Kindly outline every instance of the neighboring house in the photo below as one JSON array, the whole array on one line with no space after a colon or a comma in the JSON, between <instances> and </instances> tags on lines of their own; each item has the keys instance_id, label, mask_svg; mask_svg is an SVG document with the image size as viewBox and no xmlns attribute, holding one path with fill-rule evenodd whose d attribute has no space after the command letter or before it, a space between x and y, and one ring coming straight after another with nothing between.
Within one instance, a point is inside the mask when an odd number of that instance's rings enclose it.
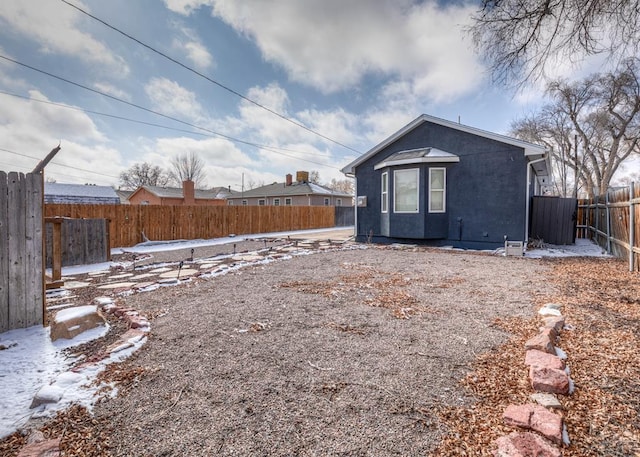
<instances>
[{"instance_id":1,"label":"neighboring house","mask_svg":"<svg viewBox=\"0 0 640 457\"><path fill-rule=\"evenodd\" d=\"M183 188L175 188L155 186L142 186L135 190L129 197L130 204L135 205L172 205L176 206L183 205L198 205L221 206L226 204L226 198L235 193L228 188L220 187L213 188L209 190L195 190L193 181L183 181Z\"/></svg>"},{"instance_id":2,"label":"neighboring house","mask_svg":"<svg viewBox=\"0 0 640 457\"><path fill-rule=\"evenodd\" d=\"M308 182L309 173L304 171L298 171L294 182L291 174L287 174L285 182L267 185L235 194L227 199L227 205L264 206L353 206L353 195L333 190L321 185Z\"/></svg>"},{"instance_id":3,"label":"neighboring house","mask_svg":"<svg viewBox=\"0 0 640 457\"><path fill-rule=\"evenodd\" d=\"M119 198L121 204L130 204L129 199L130 195L134 192L133 191L127 190L122 190L118 189L115 191Z\"/></svg>"},{"instance_id":4,"label":"neighboring house","mask_svg":"<svg viewBox=\"0 0 640 457\"><path fill-rule=\"evenodd\" d=\"M113 188L109 186L86 185L53 183L45 182L44 191L44 203L74 204L120 204L120 199Z\"/></svg>"},{"instance_id":5,"label":"neighboring house","mask_svg":"<svg viewBox=\"0 0 640 457\"><path fill-rule=\"evenodd\" d=\"M389 242L400 241L478 249L504 246L505 239L526 242L528 238L530 200L532 196L540 194L543 187L549 185L550 169L549 157L544 147L501 135L426 115L422 115L342 169L347 176L355 176L357 201L356 218L356 236L359 241Z\"/></svg>"}]
</instances>

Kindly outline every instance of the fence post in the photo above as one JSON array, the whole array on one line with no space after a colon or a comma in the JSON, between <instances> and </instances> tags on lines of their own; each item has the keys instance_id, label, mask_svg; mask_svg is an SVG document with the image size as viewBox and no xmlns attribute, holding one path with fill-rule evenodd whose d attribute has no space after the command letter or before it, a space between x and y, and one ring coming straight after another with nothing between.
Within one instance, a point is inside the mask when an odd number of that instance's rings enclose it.
<instances>
[{"instance_id":1,"label":"fence post","mask_svg":"<svg viewBox=\"0 0 640 457\"><path fill-rule=\"evenodd\" d=\"M605 217L606 228L607 244L607 253L611 254L611 231L610 210L611 212L609 197L609 191L607 191L605 195L605 212L606 210Z\"/></svg>"},{"instance_id":2,"label":"fence post","mask_svg":"<svg viewBox=\"0 0 640 457\"><path fill-rule=\"evenodd\" d=\"M635 265L634 259L635 233L635 205L634 201L635 191L635 186L634 182L630 182L629 209L629 263L629 271L633 272Z\"/></svg>"}]
</instances>

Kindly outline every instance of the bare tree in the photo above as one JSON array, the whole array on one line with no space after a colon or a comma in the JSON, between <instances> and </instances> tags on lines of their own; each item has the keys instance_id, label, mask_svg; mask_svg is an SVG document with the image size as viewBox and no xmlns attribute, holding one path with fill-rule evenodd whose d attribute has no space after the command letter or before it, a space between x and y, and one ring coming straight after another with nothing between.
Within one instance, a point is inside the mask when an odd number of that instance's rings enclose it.
<instances>
[{"instance_id":1,"label":"bare tree","mask_svg":"<svg viewBox=\"0 0 640 457\"><path fill-rule=\"evenodd\" d=\"M596 74L578 82L554 81L549 84L548 91L552 101L531 118L517 121L513 125L513 133L521 138L543 142L551 149L555 160L560 162L566 168L559 170L561 182L564 174L565 183L560 186L566 195L570 169L574 179L572 195L576 195L580 184L589 196L606 191L621 164L632 155L640 153L640 60L628 58L623 64L622 69L616 73Z\"/></svg>"},{"instance_id":2,"label":"bare tree","mask_svg":"<svg viewBox=\"0 0 640 457\"><path fill-rule=\"evenodd\" d=\"M327 186L331 189L342 193L354 195L355 190L352 179L344 179L338 180L333 178Z\"/></svg>"},{"instance_id":3,"label":"bare tree","mask_svg":"<svg viewBox=\"0 0 640 457\"><path fill-rule=\"evenodd\" d=\"M309 172L309 182L312 183L316 184L320 184L320 175L319 171L315 170L313 170Z\"/></svg>"},{"instance_id":4,"label":"bare tree","mask_svg":"<svg viewBox=\"0 0 640 457\"><path fill-rule=\"evenodd\" d=\"M574 60L586 55L606 53L615 63L637 54L640 49L640 0L483 0L481 9L472 17L473 23L468 29L477 48L489 64L493 74L497 79L507 82L523 82L544 76L546 64L555 59Z\"/></svg>"},{"instance_id":5,"label":"bare tree","mask_svg":"<svg viewBox=\"0 0 640 457\"><path fill-rule=\"evenodd\" d=\"M193 181L197 189L205 185L206 174L204 170L205 165L204 161L193 152L186 153L178 154L171 159L171 169L169 173L172 180L176 182L178 185L184 181Z\"/></svg>"},{"instance_id":6,"label":"bare tree","mask_svg":"<svg viewBox=\"0 0 640 457\"><path fill-rule=\"evenodd\" d=\"M120 173L120 184L122 188L132 190L144 185L153 186L166 186L169 182L169 176L163 169L156 165L153 165L147 162L137 163L125 171Z\"/></svg>"}]
</instances>

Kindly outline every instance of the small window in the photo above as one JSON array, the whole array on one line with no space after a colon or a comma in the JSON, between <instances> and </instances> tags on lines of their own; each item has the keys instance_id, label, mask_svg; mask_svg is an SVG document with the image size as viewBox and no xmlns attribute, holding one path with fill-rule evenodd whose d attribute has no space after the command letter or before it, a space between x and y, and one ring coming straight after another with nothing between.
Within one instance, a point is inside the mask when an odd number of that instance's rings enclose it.
<instances>
[{"instance_id":1,"label":"small window","mask_svg":"<svg viewBox=\"0 0 640 457\"><path fill-rule=\"evenodd\" d=\"M274 198L273 203L274 206L280 206L280 198Z\"/></svg>"},{"instance_id":2,"label":"small window","mask_svg":"<svg viewBox=\"0 0 640 457\"><path fill-rule=\"evenodd\" d=\"M336 201L336 206L342 206L342 200L341 198L337 198Z\"/></svg>"},{"instance_id":3,"label":"small window","mask_svg":"<svg viewBox=\"0 0 640 457\"><path fill-rule=\"evenodd\" d=\"M446 204L446 168L429 168L429 212L434 213L440 213L445 212Z\"/></svg>"},{"instance_id":4,"label":"small window","mask_svg":"<svg viewBox=\"0 0 640 457\"><path fill-rule=\"evenodd\" d=\"M381 176L381 213L388 213L388 173L384 172Z\"/></svg>"},{"instance_id":5,"label":"small window","mask_svg":"<svg viewBox=\"0 0 640 457\"><path fill-rule=\"evenodd\" d=\"M324 198L324 206L329 206L330 202L330 199L328 198Z\"/></svg>"},{"instance_id":6,"label":"small window","mask_svg":"<svg viewBox=\"0 0 640 457\"><path fill-rule=\"evenodd\" d=\"M291 206L292 204L292 198L287 197L286 199L285 197L285 206Z\"/></svg>"},{"instance_id":7,"label":"small window","mask_svg":"<svg viewBox=\"0 0 640 457\"><path fill-rule=\"evenodd\" d=\"M394 212L399 213L418 213L419 197L419 169L415 169L397 170L394 171Z\"/></svg>"},{"instance_id":8,"label":"small window","mask_svg":"<svg viewBox=\"0 0 640 457\"><path fill-rule=\"evenodd\" d=\"M265 199L259 199L258 201L258 205L261 206L265 206L266 204L266 203Z\"/></svg>"},{"instance_id":9,"label":"small window","mask_svg":"<svg viewBox=\"0 0 640 457\"><path fill-rule=\"evenodd\" d=\"M248 201L246 200L242 200L242 206L246 206L248 205Z\"/></svg>"},{"instance_id":10,"label":"small window","mask_svg":"<svg viewBox=\"0 0 640 457\"><path fill-rule=\"evenodd\" d=\"M233 206L234 203L233 200L227 200L227 205L229 206Z\"/></svg>"}]
</instances>

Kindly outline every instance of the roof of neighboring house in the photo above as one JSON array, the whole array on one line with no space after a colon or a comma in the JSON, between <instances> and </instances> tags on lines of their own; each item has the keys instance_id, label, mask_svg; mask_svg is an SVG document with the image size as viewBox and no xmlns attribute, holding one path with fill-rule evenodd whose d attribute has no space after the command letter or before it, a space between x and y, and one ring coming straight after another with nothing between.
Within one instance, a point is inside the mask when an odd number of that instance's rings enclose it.
<instances>
[{"instance_id":1,"label":"roof of neighboring house","mask_svg":"<svg viewBox=\"0 0 640 457\"><path fill-rule=\"evenodd\" d=\"M121 203L125 204L129 203L128 199L133 193L133 191L129 190L121 190L119 189L115 191L118 196L119 196L120 200Z\"/></svg>"},{"instance_id":2,"label":"roof of neighboring house","mask_svg":"<svg viewBox=\"0 0 640 457\"><path fill-rule=\"evenodd\" d=\"M530 163L539 158L545 158L546 148L542 146L531 143L507 136L487 131L447 120L424 114L423 114L396 132L343 168L342 172L349 175L355 173L355 168L369 159L388 146L414 129L426 122L429 122L500 142L523 148L525 156L529 157Z\"/></svg>"},{"instance_id":3,"label":"roof of neighboring house","mask_svg":"<svg viewBox=\"0 0 640 457\"><path fill-rule=\"evenodd\" d=\"M238 192L236 192L225 187L215 187L208 190L202 190L196 189L194 192L195 199L224 199ZM155 186L142 186L140 187L161 198L183 198L183 189L179 188ZM133 192L134 194L137 190Z\"/></svg>"},{"instance_id":4,"label":"roof of neighboring house","mask_svg":"<svg viewBox=\"0 0 640 457\"><path fill-rule=\"evenodd\" d=\"M263 186L245 191L240 195L237 191L232 198L242 198L269 197L287 196L308 195L322 195L342 197L353 197L353 195L333 190L321 185L307 182L303 183L294 182L289 187L283 182Z\"/></svg>"},{"instance_id":5,"label":"roof of neighboring house","mask_svg":"<svg viewBox=\"0 0 640 457\"><path fill-rule=\"evenodd\" d=\"M51 183L45 182L44 191L44 199L45 203L97 203L120 204L120 199L113 188L109 186L85 185L73 184Z\"/></svg>"}]
</instances>

